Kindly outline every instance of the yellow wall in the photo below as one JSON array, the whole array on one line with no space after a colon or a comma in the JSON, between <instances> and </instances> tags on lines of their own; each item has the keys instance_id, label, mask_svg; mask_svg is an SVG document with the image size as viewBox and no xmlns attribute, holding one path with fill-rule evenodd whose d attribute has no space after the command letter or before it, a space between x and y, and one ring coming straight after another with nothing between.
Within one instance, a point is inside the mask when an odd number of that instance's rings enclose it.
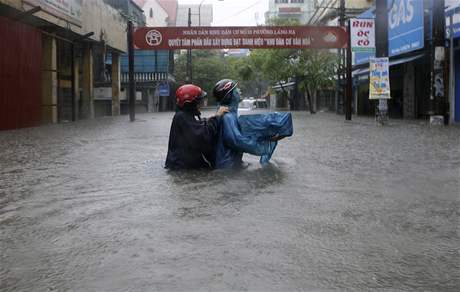
<instances>
[{"instance_id":1,"label":"yellow wall","mask_svg":"<svg viewBox=\"0 0 460 292\"><path fill-rule=\"evenodd\" d=\"M74 32L78 34L83 35L90 32L94 32L94 34L91 38L96 41L105 41L106 45L119 51L127 52L126 29L126 21L117 10L100 0L84 0L82 4L81 18L82 24L73 23L57 17L45 11L39 11L33 15L63 28L72 30ZM26 11L32 8L33 6L26 3L28 1L14 0L0 0L1 3L22 11Z\"/></svg>"},{"instance_id":2,"label":"yellow wall","mask_svg":"<svg viewBox=\"0 0 460 292\"><path fill-rule=\"evenodd\" d=\"M105 40L107 45L120 51L127 52L127 43L126 28L127 26L126 21L117 10L99 0L87 0L83 2L82 12L83 32L94 32L94 34L91 38L97 41Z\"/></svg>"},{"instance_id":3,"label":"yellow wall","mask_svg":"<svg viewBox=\"0 0 460 292\"><path fill-rule=\"evenodd\" d=\"M22 1L20 0L0 0L0 3L3 4L16 8L16 9L20 9L22 5Z\"/></svg>"},{"instance_id":4,"label":"yellow wall","mask_svg":"<svg viewBox=\"0 0 460 292\"><path fill-rule=\"evenodd\" d=\"M57 65L57 60L56 56L57 52L56 47L56 41L53 37L43 36L42 42L43 46L42 69L42 98L41 115L43 124L53 123L57 123L57 71L56 73Z\"/></svg>"}]
</instances>

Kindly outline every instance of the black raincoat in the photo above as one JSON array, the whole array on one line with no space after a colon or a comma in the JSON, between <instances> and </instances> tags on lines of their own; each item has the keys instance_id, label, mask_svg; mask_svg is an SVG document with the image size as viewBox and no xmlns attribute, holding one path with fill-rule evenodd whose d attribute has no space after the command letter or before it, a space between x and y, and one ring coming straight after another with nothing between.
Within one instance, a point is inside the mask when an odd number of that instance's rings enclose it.
<instances>
[{"instance_id":1,"label":"black raincoat","mask_svg":"<svg viewBox=\"0 0 460 292\"><path fill-rule=\"evenodd\" d=\"M214 168L215 164L215 147L220 125L220 118L214 117L207 119L200 119L198 111L179 110L175 115L172 122L169 139L168 152L165 167L172 170L185 169Z\"/></svg>"}]
</instances>

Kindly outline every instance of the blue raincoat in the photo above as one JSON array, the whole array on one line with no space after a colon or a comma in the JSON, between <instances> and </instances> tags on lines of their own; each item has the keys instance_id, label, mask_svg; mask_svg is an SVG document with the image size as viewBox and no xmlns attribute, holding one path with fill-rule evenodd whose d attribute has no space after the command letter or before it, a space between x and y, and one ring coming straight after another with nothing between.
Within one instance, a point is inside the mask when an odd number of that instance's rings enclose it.
<instances>
[{"instance_id":1,"label":"blue raincoat","mask_svg":"<svg viewBox=\"0 0 460 292\"><path fill-rule=\"evenodd\" d=\"M266 115L256 115L241 117L241 125L237 113L240 96L237 90L233 90L231 100L229 104L221 104L229 107L229 113L225 114L222 120L222 125L218 139L216 150L216 168L226 168L237 167L241 165L242 161L243 152L262 157L259 162L264 163L268 163L276 147L277 143L269 139L277 134L281 136L292 136L292 120L290 114L271 113Z\"/></svg>"},{"instance_id":2,"label":"blue raincoat","mask_svg":"<svg viewBox=\"0 0 460 292\"><path fill-rule=\"evenodd\" d=\"M261 156L260 161L263 164L268 163L278 143L270 139L277 135L281 137L288 137L293 135L292 117L290 113L284 113L272 112L272 113L252 115L243 115L239 117L238 122L242 132L245 136L249 136L256 139L258 141L269 141L270 145L270 153Z\"/></svg>"}]
</instances>

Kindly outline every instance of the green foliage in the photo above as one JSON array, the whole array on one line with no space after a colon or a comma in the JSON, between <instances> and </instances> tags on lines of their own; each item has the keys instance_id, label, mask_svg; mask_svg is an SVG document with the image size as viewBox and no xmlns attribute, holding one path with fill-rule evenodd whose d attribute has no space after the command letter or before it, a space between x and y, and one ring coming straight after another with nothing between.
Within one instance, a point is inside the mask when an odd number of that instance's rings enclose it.
<instances>
[{"instance_id":1,"label":"green foliage","mask_svg":"<svg viewBox=\"0 0 460 292\"><path fill-rule=\"evenodd\" d=\"M299 86L302 91L306 92L307 90L314 94L319 89L331 86L333 83L336 70L339 61L336 54L326 50L300 49L261 49L253 51L250 57L252 66L261 72L265 78L269 80L273 83L295 78L299 82ZM292 26L299 25L298 21L291 19L285 19L273 18L268 20L268 25L287 26Z\"/></svg>"},{"instance_id":2,"label":"green foliage","mask_svg":"<svg viewBox=\"0 0 460 292\"><path fill-rule=\"evenodd\" d=\"M233 79L239 82L239 86L244 96L257 95L262 91L263 80L261 80L261 76L250 63L248 57L224 57L219 50L197 50L192 52L192 67L193 83L199 86L208 92L208 99L211 105L215 103L214 99L212 95L212 90L216 82L225 78ZM177 82L179 86L186 83L186 72L187 54L181 54L177 56L175 64L175 74Z\"/></svg>"},{"instance_id":3,"label":"green foliage","mask_svg":"<svg viewBox=\"0 0 460 292\"><path fill-rule=\"evenodd\" d=\"M192 53L192 71L193 83L199 86L208 93L208 99L212 104L214 100L212 94L212 90L214 86L220 79L227 78L230 66L221 55L219 51L211 50L194 50ZM179 54L175 63L175 72L176 80L179 86L186 83L186 74L187 54Z\"/></svg>"},{"instance_id":4,"label":"green foliage","mask_svg":"<svg viewBox=\"0 0 460 292\"><path fill-rule=\"evenodd\" d=\"M300 89L304 91L309 90L313 92L323 88L327 88L333 86L336 69L339 60L338 59L337 55L325 50L324 51L316 50L299 50L299 54L297 56L297 62L291 67L292 75L298 77Z\"/></svg>"}]
</instances>

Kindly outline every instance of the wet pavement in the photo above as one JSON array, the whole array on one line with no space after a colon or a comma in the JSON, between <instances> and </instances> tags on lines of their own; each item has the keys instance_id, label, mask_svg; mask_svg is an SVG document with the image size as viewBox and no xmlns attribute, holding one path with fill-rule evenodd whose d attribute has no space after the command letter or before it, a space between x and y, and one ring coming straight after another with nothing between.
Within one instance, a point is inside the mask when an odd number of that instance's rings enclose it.
<instances>
[{"instance_id":1,"label":"wet pavement","mask_svg":"<svg viewBox=\"0 0 460 292\"><path fill-rule=\"evenodd\" d=\"M135 123L127 123L127 117L108 118L12 131L0 132L0 291L307 291L311 290L460 291L460 127L431 128L422 122L392 121L390 126L378 127L371 119L357 118L350 123L333 114L294 113L295 136L282 141L274 155L273 164L262 168L255 157L244 155L251 167L241 171L197 171L169 173L162 168L166 153L171 113L138 115Z\"/></svg>"}]
</instances>

